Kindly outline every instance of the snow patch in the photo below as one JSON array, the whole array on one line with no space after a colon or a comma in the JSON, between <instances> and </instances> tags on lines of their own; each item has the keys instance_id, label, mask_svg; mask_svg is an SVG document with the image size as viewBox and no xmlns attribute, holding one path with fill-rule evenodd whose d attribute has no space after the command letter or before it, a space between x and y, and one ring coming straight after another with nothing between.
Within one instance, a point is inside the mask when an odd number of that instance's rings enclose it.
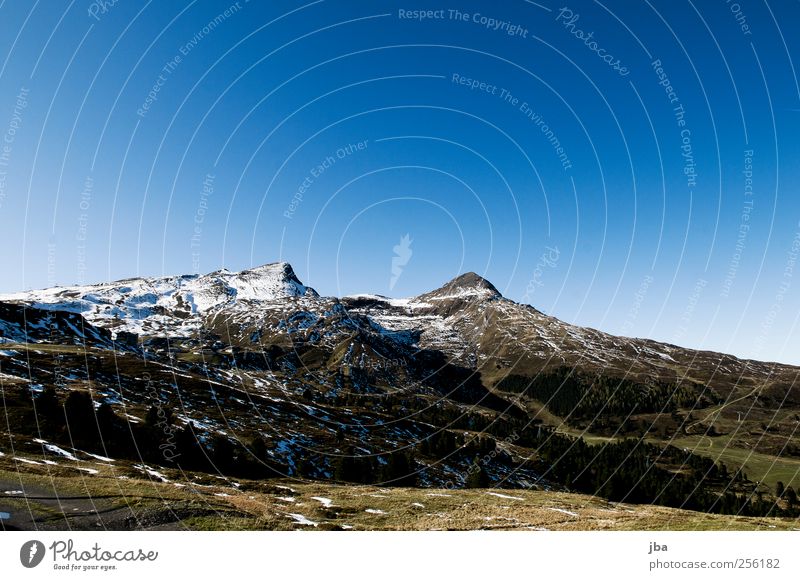
<instances>
[{"instance_id":1,"label":"snow patch","mask_svg":"<svg viewBox=\"0 0 800 580\"><path fill-rule=\"evenodd\" d=\"M558 512L566 514L571 516L578 517L580 516L577 513L567 510L560 508L552 508L552 507L547 509Z\"/></svg>"},{"instance_id":2,"label":"snow patch","mask_svg":"<svg viewBox=\"0 0 800 580\"><path fill-rule=\"evenodd\" d=\"M490 495L501 498L506 499L511 499L521 501L523 501L523 498L512 496L494 492L487 492L488 495Z\"/></svg>"},{"instance_id":3,"label":"snow patch","mask_svg":"<svg viewBox=\"0 0 800 580\"><path fill-rule=\"evenodd\" d=\"M312 496L311 499L315 500L323 504L324 507L328 508L332 506L332 500L328 498L322 497Z\"/></svg>"},{"instance_id":4,"label":"snow patch","mask_svg":"<svg viewBox=\"0 0 800 580\"><path fill-rule=\"evenodd\" d=\"M151 476L156 478L163 482L169 482L165 475L145 465L141 464L133 465L133 467L138 470L144 472Z\"/></svg>"},{"instance_id":5,"label":"snow patch","mask_svg":"<svg viewBox=\"0 0 800 580\"><path fill-rule=\"evenodd\" d=\"M114 462L115 460L104 456L98 455L84 451L85 454L95 459L105 462Z\"/></svg>"},{"instance_id":6,"label":"snow patch","mask_svg":"<svg viewBox=\"0 0 800 580\"><path fill-rule=\"evenodd\" d=\"M290 517L295 520L295 522L301 525L312 526L317 527L318 523L310 520L301 514L289 513L286 517Z\"/></svg>"},{"instance_id":7,"label":"snow patch","mask_svg":"<svg viewBox=\"0 0 800 580\"><path fill-rule=\"evenodd\" d=\"M66 458L73 461L78 461L77 457L71 453L53 444L51 444L41 439L34 439L33 441L40 444L47 450L51 452Z\"/></svg>"}]
</instances>

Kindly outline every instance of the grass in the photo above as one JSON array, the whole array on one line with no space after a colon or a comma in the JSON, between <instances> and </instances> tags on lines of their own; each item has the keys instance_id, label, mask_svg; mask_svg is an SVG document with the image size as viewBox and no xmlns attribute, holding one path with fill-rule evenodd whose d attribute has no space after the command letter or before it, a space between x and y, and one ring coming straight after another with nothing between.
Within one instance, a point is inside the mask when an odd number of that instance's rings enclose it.
<instances>
[{"instance_id":1,"label":"grass","mask_svg":"<svg viewBox=\"0 0 800 580\"><path fill-rule=\"evenodd\" d=\"M722 516L648 505L617 504L587 495L528 490L481 489L459 490L381 487L333 484L281 479L257 481L220 479L211 475L162 470L169 482L151 481L124 462L102 465L91 463L100 473L89 475L79 474L71 467L34 465L16 463L7 455L0 460L0 483L6 489L26 488L30 497L27 501L36 517L48 519L56 526L65 521L53 504L33 499L55 489L64 502L64 510L79 511L70 515L72 529L97 526L95 508L103 514L102 526L108 529L124 529L133 520L141 527L156 529L223 530L629 530L787 530L800 528L800 522L787 519ZM0 496L0 502L5 512L26 499Z\"/></svg>"},{"instance_id":2,"label":"grass","mask_svg":"<svg viewBox=\"0 0 800 580\"><path fill-rule=\"evenodd\" d=\"M672 439L673 446L690 449L694 453L726 464L728 469L742 467L751 481L759 481L774 491L776 483L780 481L787 485L800 486L800 460L790 458L778 457L731 446L730 436L712 437L698 435Z\"/></svg>"},{"instance_id":3,"label":"grass","mask_svg":"<svg viewBox=\"0 0 800 580\"><path fill-rule=\"evenodd\" d=\"M718 417L715 424L726 431L738 433L734 439L730 434L711 437L703 435L692 435L673 438L662 438L648 437L647 441L656 445L670 444L676 447L688 449L697 454L725 464L730 471L742 468L750 480L760 482L774 492L777 482L781 480L786 486L800 487L800 460L787 457L781 457L748 449L744 446L756 446L759 442L759 436L753 434L749 431L762 420L750 421L736 430L737 425L735 421ZM528 411L542 420L544 424L555 427L557 432L575 437L581 437L587 444L598 445L623 440L624 436L612 437L593 433L570 426L544 408L538 401L528 400L527 405ZM783 420L795 414L795 410L787 410L775 415L774 421ZM703 416L719 415L720 407L704 410Z\"/></svg>"}]
</instances>

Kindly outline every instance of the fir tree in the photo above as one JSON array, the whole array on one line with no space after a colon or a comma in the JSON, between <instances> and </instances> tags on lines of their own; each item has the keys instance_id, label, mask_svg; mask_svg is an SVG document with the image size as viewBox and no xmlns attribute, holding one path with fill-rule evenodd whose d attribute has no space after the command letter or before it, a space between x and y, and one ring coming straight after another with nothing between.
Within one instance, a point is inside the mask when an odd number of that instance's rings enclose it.
<instances>
[{"instance_id":1,"label":"fir tree","mask_svg":"<svg viewBox=\"0 0 800 580\"><path fill-rule=\"evenodd\" d=\"M71 391L64 404L64 413L68 429L73 441L76 446L86 445L97 441L96 423L93 403L89 393L82 391Z\"/></svg>"},{"instance_id":2,"label":"fir tree","mask_svg":"<svg viewBox=\"0 0 800 580\"><path fill-rule=\"evenodd\" d=\"M785 495L789 508L794 508L797 504L797 494L795 490L790 486L785 489Z\"/></svg>"},{"instance_id":3,"label":"fir tree","mask_svg":"<svg viewBox=\"0 0 800 580\"><path fill-rule=\"evenodd\" d=\"M489 483L488 475L481 464L478 457L476 457L468 471L468 474L464 485L468 488L483 488L488 487Z\"/></svg>"}]
</instances>

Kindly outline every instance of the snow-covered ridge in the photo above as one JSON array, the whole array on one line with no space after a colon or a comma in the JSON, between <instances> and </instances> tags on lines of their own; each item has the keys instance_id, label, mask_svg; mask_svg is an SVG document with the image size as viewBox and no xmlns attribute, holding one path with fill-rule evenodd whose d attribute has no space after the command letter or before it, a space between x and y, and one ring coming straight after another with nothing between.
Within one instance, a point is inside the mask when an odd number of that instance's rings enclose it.
<instances>
[{"instance_id":1,"label":"snow-covered ridge","mask_svg":"<svg viewBox=\"0 0 800 580\"><path fill-rule=\"evenodd\" d=\"M272 302L289 298L318 297L316 291L302 284L288 263L278 262L239 272L231 272L224 269L204 275L189 275L154 278L135 278L93 285L62 287L0 295L0 301L21 303L40 308L81 313L90 323L111 328L114 332L125 331L137 334L156 332L166 327L177 336L187 335L202 326L201 316L224 307L237 306L255 302Z\"/></svg>"},{"instance_id":2,"label":"snow-covered ridge","mask_svg":"<svg viewBox=\"0 0 800 580\"><path fill-rule=\"evenodd\" d=\"M355 294L346 296L342 299L359 300L366 300L384 303L394 307L407 308L431 308L435 302L445 300L479 298L487 299L502 298L501 294L492 283L473 272L467 272L456 277L437 289L418 296L406 298L391 298L376 294Z\"/></svg>"},{"instance_id":3,"label":"snow-covered ridge","mask_svg":"<svg viewBox=\"0 0 800 580\"><path fill-rule=\"evenodd\" d=\"M363 294L358 294L346 295L341 299L345 301L369 301L381 303L392 307L412 309L417 308L431 308L433 305L419 301L415 298L392 298L381 295L373 294Z\"/></svg>"}]
</instances>

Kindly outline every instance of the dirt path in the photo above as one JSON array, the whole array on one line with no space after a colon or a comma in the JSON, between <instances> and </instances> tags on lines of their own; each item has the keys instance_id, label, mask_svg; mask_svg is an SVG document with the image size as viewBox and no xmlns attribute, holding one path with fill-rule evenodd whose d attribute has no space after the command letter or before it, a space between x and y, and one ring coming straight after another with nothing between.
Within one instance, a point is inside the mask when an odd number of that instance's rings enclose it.
<instances>
[{"instance_id":1,"label":"dirt path","mask_svg":"<svg viewBox=\"0 0 800 580\"><path fill-rule=\"evenodd\" d=\"M120 503L120 496L104 496L70 495L61 494L58 489L38 485L22 484L18 481L0 479L0 530L101 530L142 529L180 529L179 523L154 521L149 525L143 523L134 511L126 505Z\"/></svg>"}]
</instances>

